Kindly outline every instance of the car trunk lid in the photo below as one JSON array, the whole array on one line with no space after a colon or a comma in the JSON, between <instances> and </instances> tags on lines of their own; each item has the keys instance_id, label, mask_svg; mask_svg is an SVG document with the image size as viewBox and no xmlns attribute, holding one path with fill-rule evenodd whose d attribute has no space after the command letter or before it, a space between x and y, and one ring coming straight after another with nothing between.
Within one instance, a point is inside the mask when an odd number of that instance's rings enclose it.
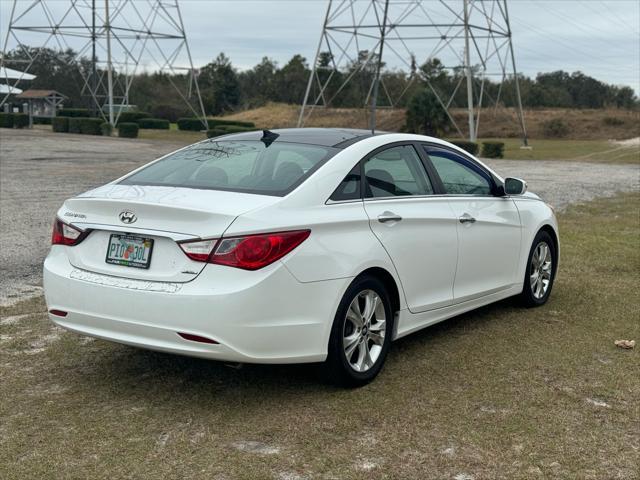
<instances>
[{"instance_id":1,"label":"car trunk lid","mask_svg":"<svg viewBox=\"0 0 640 480\"><path fill-rule=\"evenodd\" d=\"M88 229L92 232L79 244L67 249L70 262L74 267L92 272L122 277L154 281L183 282L193 280L206 264L189 259L179 247L178 242L187 240L203 238L219 238L238 215L274 203L278 197L211 190L158 186L120 185L107 185L78 196L66 201L59 212L59 217L64 221L84 230ZM136 267L107 263L107 251L114 242L135 242L134 238L152 240L148 265Z\"/></svg>"}]
</instances>

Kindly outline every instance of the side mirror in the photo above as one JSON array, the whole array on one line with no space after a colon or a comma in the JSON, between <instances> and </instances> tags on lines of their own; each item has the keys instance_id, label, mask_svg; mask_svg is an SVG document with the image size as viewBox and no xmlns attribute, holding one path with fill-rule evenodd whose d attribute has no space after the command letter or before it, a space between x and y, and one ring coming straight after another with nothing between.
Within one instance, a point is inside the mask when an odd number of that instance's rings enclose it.
<instances>
[{"instance_id":1,"label":"side mirror","mask_svg":"<svg viewBox=\"0 0 640 480\"><path fill-rule=\"evenodd\" d=\"M504 182L504 189L506 195L523 195L527 190L527 185L525 181L521 179L508 177Z\"/></svg>"}]
</instances>

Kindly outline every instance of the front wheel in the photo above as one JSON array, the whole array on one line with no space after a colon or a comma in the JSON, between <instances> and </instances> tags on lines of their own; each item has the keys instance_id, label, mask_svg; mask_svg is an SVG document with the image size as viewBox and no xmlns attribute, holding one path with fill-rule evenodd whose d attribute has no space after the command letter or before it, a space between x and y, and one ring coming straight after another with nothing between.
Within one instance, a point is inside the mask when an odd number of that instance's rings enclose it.
<instances>
[{"instance_id":1,"label":"front wheel","mask_svg":"<svg viewBox=\"0 0 640 480\"><path fill-rule=\"evenodd\" d=\"M365 385L376 377L382 368L390 345L393 328L393 314L388 294L383 283L375 277L365 275L355 280L348 288L339 305L334 321L329 342L327 360L324 365L325 372L331 381L340 385L355 387Z\"/></svg>"},{"instance_id":2,"label":"front wheel","mask_svg":"<svg viewBox=\"0 0 640 480\"><path fill-rule=\"evenodd\" d=\"M557 261L557 254L554 242L549 233L542 231L536 235L529 254L527 266L521 298L525 306L530 307L540 306L546 303L550 295L552 288L555 276Z\"/></svg>"}]
</instances>

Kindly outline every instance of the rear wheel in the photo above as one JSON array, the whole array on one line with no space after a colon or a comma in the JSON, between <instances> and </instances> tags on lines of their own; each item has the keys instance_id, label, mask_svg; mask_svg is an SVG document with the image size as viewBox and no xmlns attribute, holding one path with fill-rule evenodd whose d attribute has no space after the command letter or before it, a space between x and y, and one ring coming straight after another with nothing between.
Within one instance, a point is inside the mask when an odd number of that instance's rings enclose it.
<instances>
[{"instance_id":1,"label":"rear wheel","mask_svg":"<svg viewBox=\"0 0 640 480\"><path fill-rule=\"evenodd\" d=\"M550 295L554 280L556 268L557 256L555 245L549 233L542 231L536 235L529 254L527 266L521 298L526 307L532 307L540 306L546 303Z\"/></svg>"},{"instance_id":2,"label":"rear wheel","mask_svg":"<svg viewBox=\"0 0 640 480\"><path fill-rule=\"evenodd\" d=\"M382 368L388 351L393 329L393 314L389 297L383 283L375 277L365 275L355 280L346 291L335 316L329 343L327 360L324 365L325 373L332 382L345 386L361 386L373 380Z\"/></svg>"}]
</instances>

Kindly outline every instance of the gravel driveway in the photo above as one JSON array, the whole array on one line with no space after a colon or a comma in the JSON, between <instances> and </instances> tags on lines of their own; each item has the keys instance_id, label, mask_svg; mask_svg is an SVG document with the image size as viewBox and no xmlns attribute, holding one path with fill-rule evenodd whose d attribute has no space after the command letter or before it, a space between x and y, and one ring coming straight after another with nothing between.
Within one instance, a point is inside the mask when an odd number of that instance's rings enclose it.
<instances>
[{"instance_id":1,"label":"gravel driveway","mask_svg":"<svg viewBox=\"0 0 640 480\"><path fill-rule=\"evenodd\" d=\"M48 252L52 221L55 213L65 199L116 178L142 164L182 146L166 142L156 142L52 133L40 130L12 130L0 129L0 263L2 270L0 277L0 304L9 302L23 295L40 292L42 261ZM514 176L526 179L530 189L560 209L571 203L588 201L598 196L610 196L620 191L627 191L640 188L640 166L569 162L493 160L486 162L503 176Z\"/></svg>"}]
</instances>

